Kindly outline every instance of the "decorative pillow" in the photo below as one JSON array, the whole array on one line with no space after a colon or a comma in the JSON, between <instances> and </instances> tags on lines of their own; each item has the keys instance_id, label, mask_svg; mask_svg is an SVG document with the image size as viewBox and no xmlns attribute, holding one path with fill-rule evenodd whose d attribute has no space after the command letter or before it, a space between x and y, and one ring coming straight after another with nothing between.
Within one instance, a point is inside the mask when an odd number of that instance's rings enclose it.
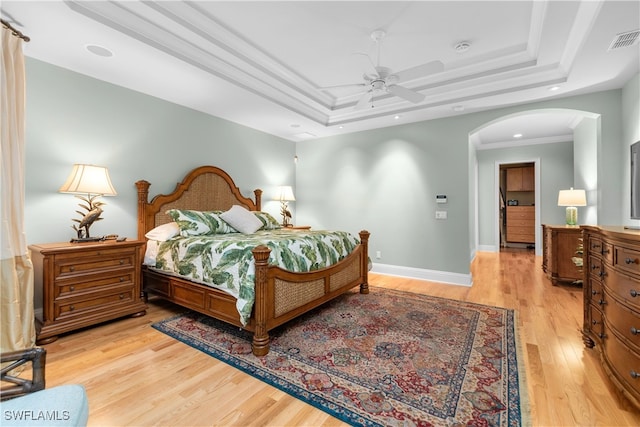
<instances>
[{"instance_id":1,"label":"decorative pillow","mask_svg":"<svg viewBox=\"0 0 640 427\"><path fill-rule=\"evenodd\" d=\"M156 227L145 234L145 237L150 240L161 241L166 241L179 234L180 232L180 228L176 222L170 222Z\"/></svg>"},{"instance_id":2,"label":"decorative pillow","mask_svg":"<svg viewBox=\"0 0 640 427\"><path fill-rule=\"evenodd\" d=\"M277 220L267 212L253 211L254 215L261 221L263 225L262 225L261 229L268 230L279 229L283 227L279 224Z\"/></svg>"},{"instance_id":3,"label":"decorative pillow","mask_svg":"<svg viewBox=\"0 0 640 427\"><path fill-rule=\"evenodd\" d=\"M236 230L244 234L250 234L254 233L262 227L263 225L262 221L252 212L241 206L237 205L233 205L231 209L221 214L220 217L232 227Z\"/></svg>"},{"instance_id":4,"label":"decorative pillow","mask_svg":"<svg viewBox=\"0 0 640 427\"><path fill-rule=\"evenodd\" d=\"M237 231L229 226L221 217L222 211L202 211L188 210L172 209L166 212L177 224L180 229L180 235L185 237L209 234L221 234L234 233Z\"/></svg>"}]
</instances>

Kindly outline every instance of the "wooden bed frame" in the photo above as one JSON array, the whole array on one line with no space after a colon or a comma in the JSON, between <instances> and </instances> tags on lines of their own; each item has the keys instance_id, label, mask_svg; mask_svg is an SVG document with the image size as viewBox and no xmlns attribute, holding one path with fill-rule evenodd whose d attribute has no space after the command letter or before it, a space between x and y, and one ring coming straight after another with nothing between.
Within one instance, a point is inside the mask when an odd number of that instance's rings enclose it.
<instances>
[{"instance_id":1,"label":"wooden bed frame","mask_svg":"<svg viewBox=\"0 0 640 427\"><path fill-rule=\"evenodd\" d=\"M370 233L364 230L359 233L361 242L352 253L340 262L328 268L306 273L293 273L268 264L270 249L262 244L253 250L255 261L255 303L249 323L243 327L235 305L235 298L217 289L154 270L143 266L143 293L151 293L180 305L253 332L252 351L257 356L267 355L269 348L269 336L268 331L346 292L359 284L361 293L368 294L368 240ZM201 166L188 173L171 194L157 195L149 203L148 198L150 183L143 180L135 182L138 192L138 240L146 240L145 234L156 226L173 221L165 212L170 209L217 210L227 210L236 204L258 212L261 208L261 189L254 190L255 200L243 197L239 189L225 171L213 166Z\"/></svg>"}]
</instances>

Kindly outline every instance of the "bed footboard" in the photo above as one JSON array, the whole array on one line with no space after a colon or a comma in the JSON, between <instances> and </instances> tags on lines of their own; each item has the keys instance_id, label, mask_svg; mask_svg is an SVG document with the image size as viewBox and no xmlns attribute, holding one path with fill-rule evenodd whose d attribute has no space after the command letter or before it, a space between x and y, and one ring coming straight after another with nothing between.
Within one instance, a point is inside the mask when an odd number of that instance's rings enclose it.
<instances>
[{"instance_id":1,"label":"bed footboard","mask_svg":"<svg viewBox=\"0 0 640 427\"><path fill-rule=\"evenodd\" d=\"M308 273L293 273L268 264L270 249L265 246L258 246L253 251L256 268L255 276L254 335L252 345L254 354L259 356L267 354L269 350L269 338L268 331L342 294L360 284L360 293L365 294L369 293L368 282L368 241L370 233L364 230L359 233L361 243L350 255L332 267Z\"/></svg>"}]
</instances>

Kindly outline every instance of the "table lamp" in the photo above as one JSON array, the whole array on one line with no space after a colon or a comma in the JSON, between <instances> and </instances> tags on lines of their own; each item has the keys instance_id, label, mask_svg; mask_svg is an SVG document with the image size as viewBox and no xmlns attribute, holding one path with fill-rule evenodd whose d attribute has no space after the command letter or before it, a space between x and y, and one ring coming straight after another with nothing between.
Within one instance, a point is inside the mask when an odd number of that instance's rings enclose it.
<instances>
[{"instance_id":1,"label":"table lamp","mask_svg":"<svg viewBox=\"0 0 640 427\"><path fill-rule=\"evenodd\" d=\"M101 237L91 237L89 231L90 227L95 221L102 220L101 215L103 211L101 207L106 203L96 200L101 196L112 196L117 194L111 183L108 171L106 167L83 164L74 164L72 171L64 184L60 187L59 192L64 193L72 193L83 202L78 204L85 212L78 210L76 212L81 215L82 219L71 219L78 224L71 225L77 233L77 238L72 240L72 242L84 242L101 240Z\"/></svg>"},{"instance_id":2,"label":"table lamp","mask_svg":"<svg viewBox=\"0 0 640 427\"><path fill-rule=\"evenodd\" d=\"M296 201L291 186L282 186L278 188L278 195L277 200L281 201L281 214L283 218L282 225L284 227L290 227L291 225L290 220L292 215L288 209L288 201Z\"/></svg>"},{"instance_id":3,"label":"table lamp","mask_svg":"<svg viewBox=\"0 0 640 427\"><path fill-rule=\"evenodd\" d=\"M566 206L566 225L577 225L578 221L578 215L577 206L586 206L586 194L585 190L578 190L571 188L568 190L560 190L558 198L558 206Z\"/></svg>"}]
</instances>

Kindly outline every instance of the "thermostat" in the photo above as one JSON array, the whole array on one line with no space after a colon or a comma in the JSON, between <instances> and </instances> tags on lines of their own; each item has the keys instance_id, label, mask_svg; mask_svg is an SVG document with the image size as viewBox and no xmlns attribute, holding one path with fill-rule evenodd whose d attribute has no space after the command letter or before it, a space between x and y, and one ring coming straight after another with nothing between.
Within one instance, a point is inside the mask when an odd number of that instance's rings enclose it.
<instances>
[{"instance_id":1,"label":"thermostat","mask_svg":"<svg viewBox=\"0 0 640 427\"><path fill-rule=\"evenodd\" d=\"M439 203L447 203L447 196L445 195L436 195L436 202Z\"/></svg>"}]
</instances>

